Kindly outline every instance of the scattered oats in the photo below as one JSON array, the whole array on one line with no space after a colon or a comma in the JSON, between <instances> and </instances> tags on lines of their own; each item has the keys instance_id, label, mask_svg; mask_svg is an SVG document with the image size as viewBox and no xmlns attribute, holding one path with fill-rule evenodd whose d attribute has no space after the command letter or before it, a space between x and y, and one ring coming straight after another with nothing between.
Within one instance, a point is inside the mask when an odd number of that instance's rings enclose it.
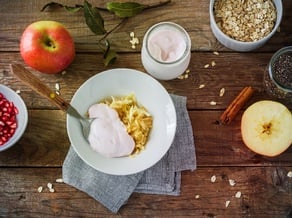
<instances>
[{"instance_id":1,"label":"scattered oats","mask_svg":"<svg viewBox=\"0 0 292 218\"><path fill-rule=\"evenodd\" d=\"M215 55L219 55L219 52L215 51L212 53Z\"/></svg>"},{"instance_id":2,"label":"scattered oats","mask_svg":"<svg viewBox=\"0 0 292 218\"><path fill-rule=\"evenodd\" d=\"M230 186L235 186L236 182L235 184L235 180L231 179L229 179L229 182Z\"/></svg>"},{"instance_id":3,"label":"scattered oats","mask_svg":"<svg viewBox=\"0 0 292 218\"><path fill-rule=\"evenodd\" d=\"M52 193L56 191L52 188L48 190Z\"/></svg>"},{"instance_id":4,"label":"scattered oats","mask_svg":"<svg viewBox=\"0 0 292 218\"><path fill-rule=\"evenodd\" d=\"M37 190L40 194L42 192L43 188L41 185L40 188L39 186Z\"/></svg>"},{"instance_id":5,"label":"scattered oats","mask_svg":"<svg viewBox=\"0 0 292 218\"><path fill-rule=\"evenodd\" d=\"M292 178L292 171L289 171L287 174L288 177L291 178Z\"/></svg>"},{"instance_id":6,"label":"scattered oats","mask_svg":"<svg viewBox=\"0 0 292 218\"><path fill-rule=\"evenodd\" d=\"M279 32L281 32L280 27L281 26L279 26L276 31Z\"/></svg>"},{"instance_id":7,"label":"scattered oats","mask_svg":"<svg viewBox=\"0 0 292 218\"><path fill-rule=\"evenodd\" d=\"M229 206L230 202L230 200L227 200L225 203L225 207L227 208Z\"/></svg>"},{"instance_id":8,"label":"scattered oats","mask_svg":"<svg viewBox=\"0 0 292 218\"><path fill-rule=\"evenodd\" d=\"M178 79L182 80L183 79L187 79L189 76L190 71L188 68L183 74L177 77Z\"/></svg>"},{"instance_id":9,"label":"scattered oats","mask_svg":"<svg viewBox=\"0 0 292 218\"><path fill-rule=\"evenodd\" d=\"M240 198L241 196L241 192L239 190L235 195L236 198Z\"/></svg>"},{"instance_id":10,"label":"scattered oats","mask_svg":"<svg viewBox=\"0 0 292 218\"><path fill-rule=\"evenodd\" d=\"M59 178L55 180L57 181L55 182L59 183L63 183L63 179L61 178Z\"/></svg>"},{"instance_id":11,"label":"scattered oats","mask_svg":"<svg viewBox=\"0 0 292 218\"><path fill-rule=\"evenodd\" d=\"M14 91L18 94L20 94L22 92L19 90Z\"/></svg>"},{"instance_id":12,"label":"scattered oats","mask_svg":"<svg viewBox=\"0 0 292 218\"><path fill-rule=\"evenodd\" d=\"M216 180L216 176L214 174L211 178L211 182L214 183Z\"/></svg>"},{"instance_id":13,"label":"scattered oats","mask_svg":"<svg viewBox=\"0 0 292 218\"><path fill-rule=\"evenodd\" d=\"M201 89L205 87L205 84L200 84L199 87L199 89Z\"/></svg>"},{"instance_id":14,"label":"scattered oats","mask_svg":"<svg viewBox=\"0 0 292 218\"><path fill-rule=\"evenodd\" d=\"M62 71L62 73L60 74L65 75L66 73L66 71Z\"/></svg>"},{"instance_id":15,"label":"scattered oats","mask_svg":"<svg viewBox=\"0 0 292 218\"><path fill-rule=\"evenodd\" d=\"M199 199L200 197L200 195L196 195L195 198L195 199Z\"/></svg>"},{"instance_id":16,"label":"scattered oats","mask_svg":"<svg viewBox=\"0 0 292 218\"><path fill-rule=\"evenodd\" d=\"M221 88L219 94L220 98L221 97L225 94L225 88Z\"/></svg>"},{"instance_id":17,"label":"scattered oats","mask_svg":"<svg viewBox=\"0 0 292 218\"><path fill-rule=\"evenodd\" d=\"M213 68L216 64L216 62L215 61L211 61L211 65Z\"/></svg>"},{"instance_id":18,"label":"scattered oats","mask_svg":"<svg viewBox=\"0 0 292 218\"><path fill-rule=\"evenodd\" d=\"M203 68L207 68L211 65L207 64L203 66L205 67Z\"/></svg>"},{"instance_id":19,"label":"scattered oats","mask_svg":"<svg viewBox=\"0 0 292 218\"><path fill-rule=\"evenodd\" d=\"M129 42L131 43L131 47L132 49L136 49L136 45L139 44L139 39L136 37L135 36L134 32L130 32L130 34L131 40Z\"/></svg>"},{"instance_id":20,"label":"scattered oats","mask_svg":"<svg viewBox=\"0 0 292 218\"><path fill-rule=\"evenodd\" d=\"M214 106L218 104L214 101L210 101L212 102L209 102L209 104Z\"/></svg>"},{"instance_id":21,"label":"scattered oats","mask_svg":"<svg viewBox=\"0 0 292 218\"><path fill-rule=\"evenodd\" d=\"M52 183L47 183L47 187L50 189L54 188L53 187Z\"/></svg>"},{"instance_id":22,"label":"scattered oats","mask_svg":"<svg viewBox=\"0 0 292 218\"><path fill-rule=\"evenodd\" d=\"M60 95L60 92L58 90L54 92L57 93L55 94Z\"/></svg>"}]
</instances>

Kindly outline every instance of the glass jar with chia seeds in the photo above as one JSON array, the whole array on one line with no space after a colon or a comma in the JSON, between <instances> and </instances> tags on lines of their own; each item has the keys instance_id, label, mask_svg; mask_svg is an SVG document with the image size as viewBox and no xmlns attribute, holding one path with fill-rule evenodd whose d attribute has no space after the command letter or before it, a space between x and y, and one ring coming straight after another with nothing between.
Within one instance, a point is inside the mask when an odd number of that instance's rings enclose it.
<instances>
[{"instance_id":1,"label":"glass jar with chia seeds","mask_svg":"<svg viewBox=\"0 0 292 218\"><path fill-rule=\"evenodd\" d=\"M288 46L281 49L276 52L272 57L268 65L268 68L265 73L264 78L264 85L266 92L272 96L282 100L288 103L292 103L292 46Z\"/></svg>"}]
</instances>

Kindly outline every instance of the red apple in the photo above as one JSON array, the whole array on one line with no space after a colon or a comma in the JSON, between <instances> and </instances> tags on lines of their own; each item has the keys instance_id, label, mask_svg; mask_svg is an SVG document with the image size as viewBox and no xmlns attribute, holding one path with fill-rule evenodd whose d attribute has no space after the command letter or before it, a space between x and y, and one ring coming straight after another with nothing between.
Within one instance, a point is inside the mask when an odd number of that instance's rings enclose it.
<instances>
[{"instance_id":1,"label":"red apple","mask_svg":"<svg viewBox=\"0 0 292 218\"><path fill-rule=\"evenodd\" d=\"M35 69L39 71L44 73L53 74L61 72L71 64L74 59L75 55L75 47L74 42L70 34L67 30L61 23L53 21L38 21L29 25L25 30L22 35L20 43L20 53L26 64Z\"/></svg>"},{"instance_id":2,"label":"red apple","mask_svg":"<svg viewBox=\"0 0 292 218\"><path fill-rule=\"evenodd\" d=\"M272 157L280 154L286 150L292 143L292 115L288 108L279 102L267 100L263 100L255 103L247 108L243 114L241 122L241 132L243 140L247 147L253 151L259 154L266 156Z\"/></svg>"}]
</instances>

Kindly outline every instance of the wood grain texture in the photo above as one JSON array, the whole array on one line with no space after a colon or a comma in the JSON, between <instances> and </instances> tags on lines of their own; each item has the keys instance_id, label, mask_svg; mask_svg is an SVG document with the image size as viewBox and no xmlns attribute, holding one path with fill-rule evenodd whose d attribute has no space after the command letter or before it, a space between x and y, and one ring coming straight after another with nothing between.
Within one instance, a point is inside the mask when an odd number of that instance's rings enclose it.
<instances>
[{"instance_id":1,"label":"wood grain texture","mask_svg":"<svg viewBox=\"0 0 292 218\"><path fill-rule=\"evenodd\" d=\"M177 79L169 81L160 81L163 86L171 93L185 96L189 99L187 103L190 110L197 109L225 109L245 86L251 86L257 90L250 102L253 102L259 99L269 99L270 97L264 92L263 83L263 76L268 62L272 55L271 53L262 53L260 56L255 53L221 53L217 56L210 52L193 52L191 59L189 78L182 80ZM111 68L132 68L145 72L141 62L140 54L125 53L120 55L116 63L109 68L105 68L100 60L103 56L96 54L78 54L72 65L66 70L66 74L47 75L35 71L28 67L36 76L53 90L57 82L60 86L60 91L61 95L65 100L70 101L77 89L90 77L98 73ZM9 71L9 62L24 64L19 54L15 53L1 53L0 55L0 82L6 85L10 85L13 89L21 91L21 95L29 108L40 108L47 109L52 108L56 109L51 102L35 93L26 85L20 81ZM214 67L204 68L204 66L214 60L216 64ZM223 97L219 97L220 88L225 88L226 91ZM209 104L212 100L218 104L214 106ZM206 86L201 89L199 88L202 83Z\"/></svg>"},{"instance_id":2,"label":"wood grain texture","mask_svg":"<svg viewBox=\"0 0 292 218\"><path fill-rule=\"evenodd\" d=\"M10 168L1 170L0 184L0 216L9 217L13 216L29 217L121 217L220 217L245 217L251 214L254 217L291 217L292 187L286 174L292 168L278 167L239 167L231 168L227 167L213 168L205 167L200 168L193 172L184 172L182 175L182 187L180 196L171 196L140 194L133 193L126 205L122 207L117 215L109 213L107 209L86 194L79 191L63 183L56 183L55 180L61 177L62 173L60 168L28 168L18 169ZM51 194L46 186L48 182L52 183L55 191ZM233 179L237 184L234 186L230 186L229 179ZM209 180L214 174L217 180L213 183ZM39 186L43 186L43 190L40 194L37 190ZM235 195L239 191L242 193L240 198L236 198ZM229 207L225 207L225 201L230 201ZM199 194L199 198L195 197Z\"/></svg>"},{"instance_id":3,"label":"wood grain texture","mask_svg":"<svg viewBox=\"0 0 292 218\"><path fill-rule=\"evenodd\" d=\"M240 121L242 112L240 112L234 121L229 125L218 125L217 122L222 111L197 110L199 111L190 111L189 114L192 124L196 149L197 163L199 167L212 166L216 167L221 166L287 166L291 166L292 147L282 154L273 158L264 157L256 154L248 149L242 142L240 131ZM55 167L61 167L64 160L70 144L66 130L66 113L56 110L29 110L29 123L26 131L23 137L15 146L8 150L0 153L0 167L38 167L42 166Z\"/></svg>"},{"instance_id":4,"label":"wood grain texture","mask_svg":"<svg viewBox=\"0 0 292 218\"><path fill-rule=\"evenodd\" d=\"M132 19L130 19L108 38L113 42L112 46L117 50L125 52L134 52L129 45L130 38L128 34L132 31L136 32L136 36L142 40L143 36L148 28L159 21L171 21L183 25L190 35L192 42L192 50L197 51L222 50L229 51L217 41L210 30L209 21L209 1L201 0L194 1L190 0L185 1L173 0L170 4L162 8L153 9L146 11ZM0 51L19 51L18 43L22 33L26 26L35 21L40 20L53 20L61 22L68 28L72 35L76 44L77 51L90 52L94 52L99 49L96 43L98 39L88 28L85 23L82 11L73 14L65 11L61 8L53 11L40 12L41 8L50 1L42 0L32 0L28 2L16 0L12 1L8 0L4 0L0 9L2 22L0 24L1 34L0 39ZM262 47L259 51L272 51L290 43L292 39L291 35L287 34L292 27L291 22L284 22L281 25L281 31L277 33L269 42L266 46ZM108 13L102 12L105 20L105 26L107 30L111 29L121 21L113 15ZM288 0L283 0L284 15L283 20L291 20L291 13L292 7ZM67 5L82 4L82 0L75 1L63 0L58 1L59 2ZM96 6L105 7L106 1L90 1L92 5ZM154 0L150 0L149 4L158 2ZM145 4L145 1L140 0L139 2Z\"/></svg>"}]
</instances>

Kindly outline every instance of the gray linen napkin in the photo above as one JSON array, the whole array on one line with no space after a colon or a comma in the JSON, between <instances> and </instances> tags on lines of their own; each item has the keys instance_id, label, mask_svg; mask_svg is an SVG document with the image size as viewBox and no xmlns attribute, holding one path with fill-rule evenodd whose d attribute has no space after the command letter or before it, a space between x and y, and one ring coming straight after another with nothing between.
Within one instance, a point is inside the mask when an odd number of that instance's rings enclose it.
<instances>
[{"instance_id":1,"label":"gray linen napkin","mask_svg":"<svg viewBox=\"0 0 292 218\"><path fill-rule=\"evenodd\" d=\"M175 138L169 150L163 158L156 164L143 172L125 176L119 176L106 174L93 169L81 160L72 147L71 146L63 164L63 178L64 182L86 193L101 203L112 212L117 213L120 208L128 199L133 192L155 194L178 195L180 194L181 179L181 171L186 170L196 170L196 159L193 135L192 128L186 106L186 97L174 95L171 95L173 101L176 109L177 119L177 126Z\"/></svg>"}]
</instances>

